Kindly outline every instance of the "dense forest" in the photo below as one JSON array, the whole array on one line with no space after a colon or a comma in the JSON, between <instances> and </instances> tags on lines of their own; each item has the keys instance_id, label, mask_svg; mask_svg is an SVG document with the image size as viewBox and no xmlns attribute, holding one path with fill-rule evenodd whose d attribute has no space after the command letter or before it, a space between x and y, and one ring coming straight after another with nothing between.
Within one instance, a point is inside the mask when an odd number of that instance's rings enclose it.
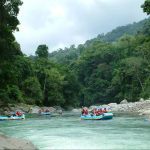
<instances>
[{"instance_id":1,"label":"dense forest","mask_svg":"<svg viewBox=\"0 0 150 150\"><path fill-rule=\"evenodd\" d=\"M149 19L145 19L137 23L130 24L126 26L118 27L105 35L100 33L96 38L86 41L85 44L79 44L76 49L74 44L69 47L71 48L60 49L49 54L47 45L38 45L35 51L35 56L30 56L28 57L22 53L19 43L15 39L13 32L15 31L19 31L18 25L20 24L17 16L19 12L19 8L23 3L19 0L3 0L0 4L0 11L1 15L0 20L0 105L11 103L23 103L40 105L51 106L58 105L65 108L72 106L73 107L84 105L89 106L95 103L105 103L116 102L118 103L124 99L131 101L136 101L142 97L146 99L150 98L150 54L149 50L150 46L150 24ZM147 0L140 6L148 15L150 12L149 1Z\"/></svg>"}]
</instances>

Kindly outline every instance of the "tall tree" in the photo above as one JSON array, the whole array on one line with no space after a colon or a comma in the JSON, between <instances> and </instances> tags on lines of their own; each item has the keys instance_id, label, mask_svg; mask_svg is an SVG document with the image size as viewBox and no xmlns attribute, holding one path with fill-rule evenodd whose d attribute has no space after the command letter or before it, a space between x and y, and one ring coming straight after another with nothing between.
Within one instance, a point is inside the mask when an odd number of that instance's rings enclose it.
<instances>
[{"instance_id":1,"label":"tall tree","mask_svg":"<svg viewBox=\"0 0 150 150\"><path fill-rule=\"evenodd\" d=\"M39 45L36 52L34 53L40 57L48 58L48 48L45 44L43 45Z\"/></svg>"},{"instance_id":2,"label":"tall tree","mask_svg":"<svg viewBox=\"0 0 150 150\"><path fill-rule=\"evenodd\" d=\"M144 4L141 5L141 8L143 8L143 12L146 12L148 16L150 13L150 0L145 0Z\"/></svg>"},{"instance_id":3,"label":"tall tree","mask_svg":"<svg viewBox=\"0 0 150 150\"><path fill-rule=\"evenodd\" d=\"M20 6L24 3L20 0L0 0L0 61L1 59L0 66L1 66L4 60L9 59L9 61L11 57L14 49L15 49L16 45L15 43L14 45L15 38L13 34L13 31L19 31L19 28L17 27L20 23L18 19L17 20L17 16L19 12L19 6Z\"/></svg>"}]
</instances>

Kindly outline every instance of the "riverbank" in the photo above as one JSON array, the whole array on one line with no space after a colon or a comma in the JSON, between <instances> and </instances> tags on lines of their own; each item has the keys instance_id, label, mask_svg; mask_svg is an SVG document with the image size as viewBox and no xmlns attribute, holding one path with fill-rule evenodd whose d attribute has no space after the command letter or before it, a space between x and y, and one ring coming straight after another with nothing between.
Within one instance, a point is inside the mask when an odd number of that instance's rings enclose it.
<instances>
[{"instance_id":1,"label":"riverbank","mask_svg":"<svg viewBox=\"0 0 150 150\"><path fill-rule=\"evenodd\" d=\"M20 150L28 150L26 149L31 150L37 150L39 149L35 146L34 146L32 142L26 140L22 140L14 137L10 137L0 132L0 150L14 149L17 150L15 149Z\"/></svg>"},{"instance_id":2,"label":"riverbank","mask_svg":"<svg viewBox=\"0 0 150 150\"><path fill-rule=\"evenodd\" d=\"M39 109L40 111L40 109L43 110L48 109L52 112L59 112L61 110L65 110L59 106L49 107L41 107L33 105L28 105L23 103L19 103L17 104L8 104L7 106L3 107L0 108L0 115L7 115L7 114L9 110L11 114L15 111L19 111L23 113L37 113Z\"/></svg>"},{"instance_id":3,"label":"riverbank","mask_svg":"<svg viewBox=\"0 0 150 150\"><path fill-rule=\"evenodd\" d=\"M144 100L142 97L139 101L135 102L129 102L126 100L121 101L120 104L114 103L105 104L101 105L93 105L89 107L84 106L86 107L83 108L88 108L90 110L92 108L106 108L108 112L136 112L140 114L138 115L149 115L150 113L150 100ZM1 108L0 109L0 115L7 115L7 113L9 110L12 114L15 111L21 111L23 113L37 113L40 109L42 110L49 109L51 113L52 112L59 112L61 110L65 110L59 106L47 107L41 107L33 105L29 105L21 103L18 104L7 104L9 105ZM70 108L70 111L76 112L80 112L81 110L81 108Z\"/></svg>"},{"instance_id":4,"label":"riverbank","mask_svg":"<svg viewBox=\"0 0 150 150\"><path fill-rule=\"evenodd\" d=\"M115 103L111 103L102 105L93 105L88 108L90 110L92 108L106 108L108 112L136 112L140 114L138 115L149 115L150 113L150 100L145 100L142 98L137 102L129 102L126 100L121 101L120 104ZM73 109L72 111L76 112L80 112L82 110L80 109ZM88 107L83 107L86 108Z\"/></svg>"}]
</instances>

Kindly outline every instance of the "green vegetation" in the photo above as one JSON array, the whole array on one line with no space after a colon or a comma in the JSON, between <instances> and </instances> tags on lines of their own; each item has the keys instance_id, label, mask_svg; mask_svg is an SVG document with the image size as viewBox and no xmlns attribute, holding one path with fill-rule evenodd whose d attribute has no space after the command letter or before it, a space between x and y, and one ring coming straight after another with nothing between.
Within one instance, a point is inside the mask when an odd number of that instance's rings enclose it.
<instances>
[{"instance_id":1,"label":"green vegetation","mask_svg":"<svg viewBox=\"0 0 150 150\"><path fill-rule=\"evenodd\" d=\"M16 42L12 31L18 31L19 20L17 19L17 15L19 12L19 8L22 4L21 0L3 0L0 4L0 62L0 104L15 103L23 103L40 105L51 106L58 105L65 108L72 106L73 107L83 105L89 106L94 103L106 103L115 102L119 103L121 100L126 99L129 101L136 101L142 97L146 99L150 97L150 84L149 86L150 78L150 54L149 50L150 44L150 24L147 19L142 21L125 26L119 27L108 33L106 35L102 34L93 39L86 41L85 44L80 44L76 49L74 44L70 46L70 48L60 49L49 54L47 45L39 45L35 52L36 56L32 56L26 57L21 51L19 43ZM144 4L142 5L143 11L149 13L149 1L146 0Z\"/></svg>"}]
</instances>

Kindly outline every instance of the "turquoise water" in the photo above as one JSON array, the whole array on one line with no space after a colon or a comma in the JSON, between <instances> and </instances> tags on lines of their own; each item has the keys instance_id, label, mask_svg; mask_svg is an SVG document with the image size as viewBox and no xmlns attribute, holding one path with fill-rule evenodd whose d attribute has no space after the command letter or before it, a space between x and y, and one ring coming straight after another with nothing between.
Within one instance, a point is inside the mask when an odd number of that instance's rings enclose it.
<instances>
[{"instance_id":1,"label":"turquoise water","mask_svg":"<svg viewBox=\"0 0 150 150\"><path fill-rule=\"evenodd\" d=\"M51 113L51 117L42 116L38 116L35 114L26 114L26 120L6 121L0 121L0 131L7 135L16 137L21 139L28 140L32 141L34 145L36 145L40 149L150 149L150 122L146 122L143 120L149 116L140 116L134 112L134 114L130 113L114 113L113 119L109 120L94 120L96 121L88 120L79 120L80 116L80 113L67 112L63 112L63 115L59 115L56 113Z\"/></svg>"}]
</instances>

